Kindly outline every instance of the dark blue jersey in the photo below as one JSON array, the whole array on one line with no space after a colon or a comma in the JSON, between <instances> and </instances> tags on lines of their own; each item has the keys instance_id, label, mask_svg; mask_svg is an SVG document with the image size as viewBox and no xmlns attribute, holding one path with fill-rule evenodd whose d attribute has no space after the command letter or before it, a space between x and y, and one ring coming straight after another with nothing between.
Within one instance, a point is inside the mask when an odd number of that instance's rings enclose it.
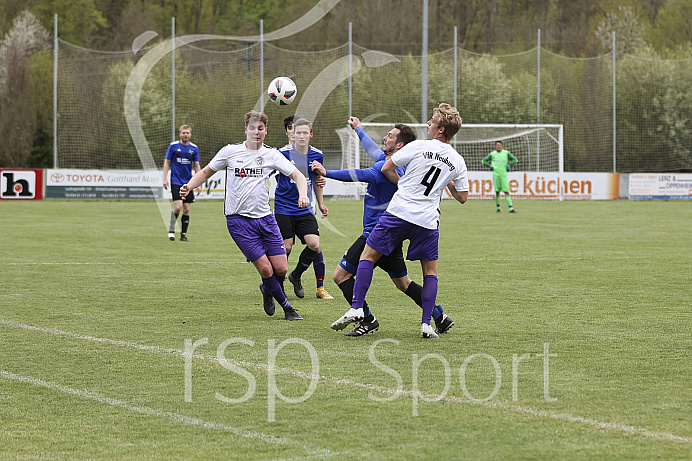
<instances>
[{"instance_id":1,"label":"dark blue jersey","mask_svg":"<svg viewBox=\"0 0 692 461\"><path fill-rule=\"evenodd\" d=\"M169 144L165 158L170 160L171 172L170 184L182 186L191 179L194 168L194 162L199 162L200 160L198 147L194 143L190 142L187 146L182 144L179 140Z\"/></svg>"},{"instance_id":2,"label":"dark blue jersey","mask_svg":"<svg viewBox=\"0 0 692 461\"><path fill-rule=\"evenodd\" d=\"M365 169L333 170L327 170L327 177L345 182L364 182L368 184L364 200L363 225L363 236L367 237L373 229L386 209L392 197L397 190L397 185L393 184L380 170L386 161L386 156L361 128L356 130L366 151L373 159L377 159L376 163L370 167ZM400 177L405 173L405 167L401 167L396 170Z\"/></svg>"},{"instance_id":3,"label":"dark blue jersey","mask_svg":"<svg viewBox=\"0 0 692 461\"><path fill-rule=\"evenodd\" d=\"M289 177L282 174L277 174L277 187L275 193L275 203L274 212L278 214L293 215L299 215L311 213L315 213L312 190L313 184L313 174L310 165L313 160L323 163L324 159L322 151L310 146L306 155L301 154L295 150L293 145L288 145L278 150L307 178L308 190L308 196L310 199L310 206L306 208L298 208L298 202L299 194L295 182Z\"/></svg>"}]
</instances>

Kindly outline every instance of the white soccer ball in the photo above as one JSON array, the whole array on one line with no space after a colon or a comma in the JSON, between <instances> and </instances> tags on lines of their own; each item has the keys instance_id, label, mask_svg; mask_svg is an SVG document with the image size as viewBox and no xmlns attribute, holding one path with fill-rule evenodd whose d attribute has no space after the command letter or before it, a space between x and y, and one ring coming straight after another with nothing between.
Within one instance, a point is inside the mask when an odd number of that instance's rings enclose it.
<instances>
[{"instance_id":1,"label":"white soccer ball","mask_svg":"<svg viewBox=\"0 0 692 461\"><path fill-rule=\"evenodd\" d=\"M276 77L269 85L267 90L270 100L277 105L286 105L290 104L295 100L297 93L297 88L294 82L289 77Z\"/></svg>"}]
</instances>

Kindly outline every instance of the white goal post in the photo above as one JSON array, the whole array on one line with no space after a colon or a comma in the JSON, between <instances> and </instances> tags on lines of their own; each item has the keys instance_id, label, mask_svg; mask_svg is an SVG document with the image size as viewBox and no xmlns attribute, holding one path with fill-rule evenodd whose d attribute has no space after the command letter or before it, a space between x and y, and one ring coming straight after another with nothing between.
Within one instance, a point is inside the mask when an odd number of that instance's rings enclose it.
<instances>
[{"instance_id":1,"label":"white goal post","mask_svg":"<svg viewBox=\"0 0 692 461\"><path fill-rule=\"evenodd\" d=\"M518 162L513 171L564 173L564 134L563 125L553 124L463 124L461 129L452 140L451 144L464 158L469 171L489 171L482 163L482 159L495 149L495 141L502 141L505 149L517 157ZM341 169L366 168L374 163L362 147L355 131L348 126L337 131L341 141L342 150ZM394 123L378 123L362 122L362 128L379 146L386 133L394 127ZM419 139L427 139L427 124L407 124L413 128ZM356 199L361 190L356 188Z\"/></svg>"}]
</instances>

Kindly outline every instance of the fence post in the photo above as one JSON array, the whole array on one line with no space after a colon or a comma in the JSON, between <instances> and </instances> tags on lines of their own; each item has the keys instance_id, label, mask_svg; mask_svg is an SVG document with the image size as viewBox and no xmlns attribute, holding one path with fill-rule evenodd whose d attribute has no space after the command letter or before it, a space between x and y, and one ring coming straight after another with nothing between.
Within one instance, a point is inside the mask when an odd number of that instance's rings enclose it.
<instances>
[{"instance_id":1,"label":"fence post","mask_svg":"<svg viewBox=\"0 0 692 461\"><path fill-rule=\"evenodd\" d=\"M458 62L458 35L457 26L454 26L454 67L454 107L458 109L457 91L457 87L458 83L457 82L458 76L457 72L458 72L457 68Z\"/></svg>"},{"instance_id":2,"label":"fence post","mask_svg":"<svg viewBox=\"0 0 692 461\"><path fill-rule=\"evenodd\" d=\"M175 38L175 17L171 17L171 43L172 47L171 52L171 78L172 100L172 142L176 142L176 119L175 108L176 104L175 79L175 53L176 49Z\"/></svg>"},{"instance_id":3,"label":"fence post","mask_svg":"<svg viewBox=\"0 0 692 461\"><path fill-rule=\"evenodd\" d=\"M348 37L349 66L348 85L348 113L349 119L352 115L352 62L353 52L352 29L352 22L349 22ZM359 166L356 167L359 168Z\"/></svg>"},{"instance_id":4,"label":"fence post","mask_svg":"<svg viewBox=\"0 0 692 461\"><path fill-rule=\"evenodd\" d=\"M612 46L613 52L613 173L617 173L616 164L616 34L614 31L613 34Z\"/></svg>"},{"instance_id":5,"label":"fence post","mask_svg":"<svg viewBox=\"0 0 692 461\"><path fill-rule=\"evenodd\" d=\"M260 88L260 96L262 111L264 110L264 103L265 105L264 99L265 95L264 74L264 49L263 26L263 18L260 21Z\"/></svg>"},{"instance_id":6,"label":"fence post","mask_svg":"<svg viewBox=\"0 0 692 461\"><path fill-rule=\"evenodd\" d=\"M423 26L422 49L422 74L421 107L421 115L422 113L421 123L425 123L428 119L427 97L428 77L428 0L423 0Z\"/></svg>"},{"instance_id":7,"label":"fence post","mask_svg":"<svg viewBox=\"0 0 692 461\"><path fill-rule=\"evenodd\" d=\"M540 109L541 83L541 29L538 29L537 40L537 124L541 124ZM540 171L540 132L536 132L538 133L537 140L537 160L536 171Z\"/></svg>"},{"instance_id":8,"label":"fence post","mask_svg":"<svg viewBox=\"0 0 692 461\"><path fill-rule=\"evenodd\" d=\"M57 125L58 121L57 116L57 99L58 65L58 14L54 14L54 58L53 81L53 166L56 170L58 167L58 162Z\"/></svg>"}]
</instances>

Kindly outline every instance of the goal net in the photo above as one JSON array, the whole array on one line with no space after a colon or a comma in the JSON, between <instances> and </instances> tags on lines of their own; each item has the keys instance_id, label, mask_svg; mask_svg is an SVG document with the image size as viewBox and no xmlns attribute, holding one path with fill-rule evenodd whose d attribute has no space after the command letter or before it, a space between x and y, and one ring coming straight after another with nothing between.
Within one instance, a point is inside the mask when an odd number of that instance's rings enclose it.
<instances>
[{"instance_id":1,"label":"goal net","mask_svg":"<svg viewBox=\"0 0 692 461\"><path fill-rule=\"evenodd\" d=\"M452 146L463 156L469 171L487 171L487 167L482 165L482 159L495 149L495 141L502 141L505 149L518 158L517 171L550 172L564 172L563 151L563 125L517 125L495 124L463 124L461 129L451 141ZM349 126L338 130L342 145L342 155L341 169L366 168L374 163L361 146L357 134ZM380 143L382 139L393 127L394 123L362 123L362 128L375 142ZM409 124L417 134L418 139L427 139L427 124Z\"/></svg>"},{"instance_id":2,"label":"goal net","mask_svg":"<svg viewBox=\"0 0 692 461\"><path fill-rule=\"evenodd\" d=\"M482 159L495 149L495 141L502 141L504 148L517 157L516 171L539 172L564 172L563 125L497 124L463 124L461 129L451 141L452 146L463 156L469 171L489 171L482 163ZM364 168L371 166L374 162L363 149L354 130L348 127L337 130L342 144L342 154L341 169ZM383 138L393 127L394 123L362 123L362 128L375 142L380 143ZM427 124L409 124L415 131L418 139L427 139ZM352 195L341 198L358 198L365 187L354 187Z\"/></svg>"}]
</instances>

